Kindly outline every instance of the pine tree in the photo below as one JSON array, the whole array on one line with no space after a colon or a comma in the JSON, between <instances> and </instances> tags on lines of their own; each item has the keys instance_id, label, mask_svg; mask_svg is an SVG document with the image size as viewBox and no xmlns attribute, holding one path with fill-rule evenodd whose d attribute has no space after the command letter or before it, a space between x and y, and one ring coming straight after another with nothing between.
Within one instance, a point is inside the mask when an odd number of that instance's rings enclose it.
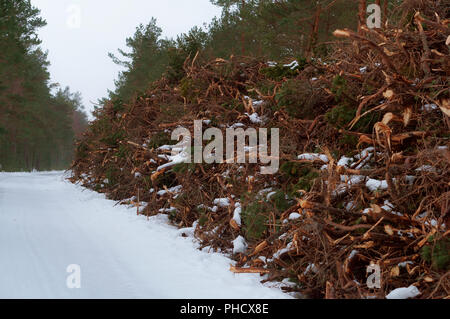
<instances>
[{"instance_id":1,"label":"pine tree","mask_svg":"<svg viewBox=\"0 0 450 319\"><path fill-rule=\"evenodd\" d=\"M41 42L36 33L39 28L45 26L46 22L39 16L39 10L31 5L30 0L0 0L0 164L4 170L56 169L66 168L70 162L74 139L73 129L71 120L76 107L73 99L62 103L59 96L52 96L49 80L47 54L38 47Z\"/></svg>"}]
</instances>

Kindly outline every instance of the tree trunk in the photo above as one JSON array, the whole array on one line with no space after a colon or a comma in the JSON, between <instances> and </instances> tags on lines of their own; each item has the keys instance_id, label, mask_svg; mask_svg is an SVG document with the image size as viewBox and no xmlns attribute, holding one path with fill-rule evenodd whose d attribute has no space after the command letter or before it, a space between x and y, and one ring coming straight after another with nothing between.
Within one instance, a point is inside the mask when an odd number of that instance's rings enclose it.
<instances>
[{"instance_id":1,"label":"tree trunk","mask_svg":"<svg viewBox=\"0 0 450 319\"><path fill-rule=\"evenodd\" d=\"M383 29L386 25L388 14L388 1L390 0L384 0L383 5L382 21L383 27Z\"/></svg>"},{"instance_id":2,"label":"tree trunk","mask_svg":"<svg viewBox=\"0 0 450 319\"><path fill-rule=\"evenodd\" d=\"M243 25L243 29L241 35L241 48L242 56L245 56L245 30ZM244 10L245 6L245 0L242 0L242 10ZM244 21L244 20L245 19L241 20Z\"/></svg>"},{"instance_id":3,"label":"tree trunk","mask_svg":"<svg viewBox=\"0 0 450 319\"><path fill-rule=\"evenodd\" d=\"M358 32L361 33L362 31L362 26L366 25L366 17L367 5L366 0L359 0L358 19L359 23L358 24Z\"/></svg>"},{"instance_id":4,"label":"tree trunk","mask_svg":"<svg viewBox=\"0 0 450 319\"><path fill-rule=\"evenodd\" d=\"M307 56L308 58L312 56L312 52L317 43L320 21L320 17L322 12L322 8L320 4L318 4L316 9L313 26L312 27L309 41L307 51Z\"/></svg>"}]
</instances>

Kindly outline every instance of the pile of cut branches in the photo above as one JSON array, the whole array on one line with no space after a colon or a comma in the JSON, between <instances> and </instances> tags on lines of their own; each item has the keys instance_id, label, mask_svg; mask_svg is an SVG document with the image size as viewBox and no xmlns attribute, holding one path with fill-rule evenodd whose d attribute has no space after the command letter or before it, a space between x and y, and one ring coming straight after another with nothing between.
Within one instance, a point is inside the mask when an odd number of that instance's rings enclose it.
<instances>
[{"instance_id":1,"label":"pile of cut branches","mask_svg":"<svg viewBox=\"0 0 450 319\"><path fill-rule=\"evenodd\" d=\"M163 213L187 235L192 234L201 242L201 247L232 254L236 262L230 271L262 273L266 282L280 282L283 290L300 293L305 298L383 298L395 289L405 287L417 298L448 298L450 294L450 169L450 119L450 36L448 8L433 1L421 1L422 11L417 11L399 28L386 27L382 30L364 29L358 34L348 30L336 30L335 35L347 40L336 44L334 52L327 60L296 61L284 64L242 57L202 62L195 57L185 62L185 77L175 85L164 79L151 84L146 94L127 103L114 99L97 111L89 130L77 145L72 181L105 194L111 198L136 207L137 214L151 216ZM203 121L203 128L216 127L224 131L230 127L280 129L280 171L273 175L260 175L260 164L188 164L170 155L177 141L171 141L171 133L181 125L194 133L194 119ZM380 269L380 287L371 287L367 269Z\"/></svg>"}]
</instances>

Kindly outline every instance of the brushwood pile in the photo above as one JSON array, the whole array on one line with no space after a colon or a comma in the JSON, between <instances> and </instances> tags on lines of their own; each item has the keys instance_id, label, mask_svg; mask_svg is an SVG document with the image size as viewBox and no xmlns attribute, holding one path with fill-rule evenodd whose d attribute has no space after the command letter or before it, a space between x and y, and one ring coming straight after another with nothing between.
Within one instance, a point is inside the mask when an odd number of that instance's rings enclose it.
<instances>
[{"instance_id":1,"label":"brushwood pile","mask_svg":"<svg viewBox=\"0 0 450 319\"><path fill-rule=\"evenodd\" d=\"M137 214L149 217L166 213L170 221L198 240L201 248L226 253L237 262L229 269L236 273L260 273L262 282L277 283L284 290L304 298L383 298L395 295L403 287L415 298L448 298L450 294L450 142L450 97L449 86L450 64L450 35L448 7L425 5L400 28L364 29L359 33L345 29L335 31L336 40L332 54L325 58L271 62L261 59L234 56L206 62L194 55L184 63L185 78L176 82L164 78L149 85L147 92L129 101L111 100L95 111L95 119L77 146L71 180L126 205L135 205ZM275 175L261 175L260 164L191 164L178 161L170 155L175 141L171 140L171 133L180 126L194 133L194 120L203 121L203 129L214 127L224 131L230 127L280 129L280 169ZM370 286L368 269L380 270L380 287Z\"/></svg>"}]
</instances>

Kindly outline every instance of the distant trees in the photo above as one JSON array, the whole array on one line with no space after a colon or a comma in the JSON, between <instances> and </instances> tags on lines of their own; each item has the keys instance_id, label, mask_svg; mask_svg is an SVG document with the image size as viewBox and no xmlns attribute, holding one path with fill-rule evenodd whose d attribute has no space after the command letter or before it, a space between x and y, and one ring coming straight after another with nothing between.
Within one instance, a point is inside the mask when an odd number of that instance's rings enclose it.
<instances>
[{"instance_id":1,"label":"distant trees","mask_svg":"<svg viewBox=\"0 0 450 319\"><path fill-rule=\"evenodd\" d=\"M277 1L267 0L210 0L215 4L221 6L223 11L221 18L213 22L210 28L212 42L220 47L222 43L235 54L240 54L266 56L272 59L297 56L310 56L324 53L312 51L321 48L320 43L330 40L332 32L335 28L345 26L351 28L356 28L358 8L356 2L345 0L281 0ZM223 41L226 35L229 41Z\"/></svg>"},{"instance_id":2,"label":"distant trees","mask_svg":"<svg viewBox=\"0 0 450 319\"><path fill-rule=\"evenodd\" d=\"M134 35L127 39L128 52L119 50L120 57L110 54L114 62L123 66L127 69L120 73L114 91L110 93L110 98L125 101L146 90L151 82L160 79L163 74L170 81L177 81L184 77L183 64L188 56L194 57L199 52L197 59L227 58L231 55L255 56L273 60L320 57L326 56L330 47L329 42L338 40L331 34L338 28L348 28L356 30L366 23L368 5L374 3L382 7L383 23L386 19L388 8L403 0L241 0L211 0L212 3L222 8L222 15L213 19L206 29L196 27L174 39L165 39L161 38L162 30L158 27L155 19L151 19L148 25L139 25Z\"/></svg>"},{"instance_id":3,"label":"distant trees","mask_svg":"<svg viewBox=\"0 0 450 319\"><path fill-rule=\"evenodd\" d=\"M289 57L309 57L326 54L326 50L323 43L332 39L332 32L339 27L358 28L358 2L346 0L278 0L211 0L212 3L222 8L222 15L214 19L205 30L196 27L174 39L161 39L162 32L153 17L147 25L139 25L134 35L127 39L128 52L118 50L119 55L109 54L114 62L126 68L119 74L114 91L110 92L110 98L126 101L132 98L136 93L145 91L150 83L158 79L164 74L168 80L179 80L184 77L183 64L188 56L195 56L199 51L199 58L211 58L218 57L227 58L231 55L243 55L264 57L277 60Z\"/></svg>"},{"instance_id":4,"label":"distant trees","mask_svg":"<svg viewBox=\"0 0 450 319\"><path fill-rule=\"evenodd\" d=\"M137 92L144 92L147 88L148 84L159 79L165 73L169 80L179 80L184 76L183 69L183 64L188 56L204 49L208 36L209 35L200 28L194 26L188 33L178 36L176 40L161 38L162 30L156 25L156 19L152 18L150 22L146 25L140 24L132 37L126 39L126 43L128 48L129 53L119 49L119 57L112 53L108 53L113 62L126 68L126 70L119 73L119 77L115 82L116 88L114 92L110 92L110 98L118 98L125 101L131 99Z\"/></svg>"},{"instance_id":5,"label":"distant trees","mask_svg":"<svg viewBox=\"0 0 450 319\"><path fill-rule=\"evenodd\" d=\"M168 58L163 53L161 49L168 45L160 38L162 31L156 24L154 17L147 26L140 24L136 29L134 36L126 39L127 48L131 49L129 53L119 49L120 58L111 53L108 55L112 58L113 62L126 68L126 70L120 73L117 81L116 79L116 90L115 94L125 99L129 99L136 92L144 90L149 82L151 82L159 78L166 67Z\"/></svg>"},{"instance_id":6,"label":"distant trees","mask_svg":"<svg viewBox=\"0 0 450 319\"><path fill-rule=\"evenodd\" d=\"M3 170L60 169L68 167L71 159L74 137L74 127L81 129L87 125L86 115L83 113L79 95L70 94L69 89L59 90L53 96L51 92L52 86L49 81L47 54L38 47L41 42L36 33L37 29L47 24L39 15L39 10L35 8L26 0L0 0L0 164Z\"/></svg>"}]
</instances>

